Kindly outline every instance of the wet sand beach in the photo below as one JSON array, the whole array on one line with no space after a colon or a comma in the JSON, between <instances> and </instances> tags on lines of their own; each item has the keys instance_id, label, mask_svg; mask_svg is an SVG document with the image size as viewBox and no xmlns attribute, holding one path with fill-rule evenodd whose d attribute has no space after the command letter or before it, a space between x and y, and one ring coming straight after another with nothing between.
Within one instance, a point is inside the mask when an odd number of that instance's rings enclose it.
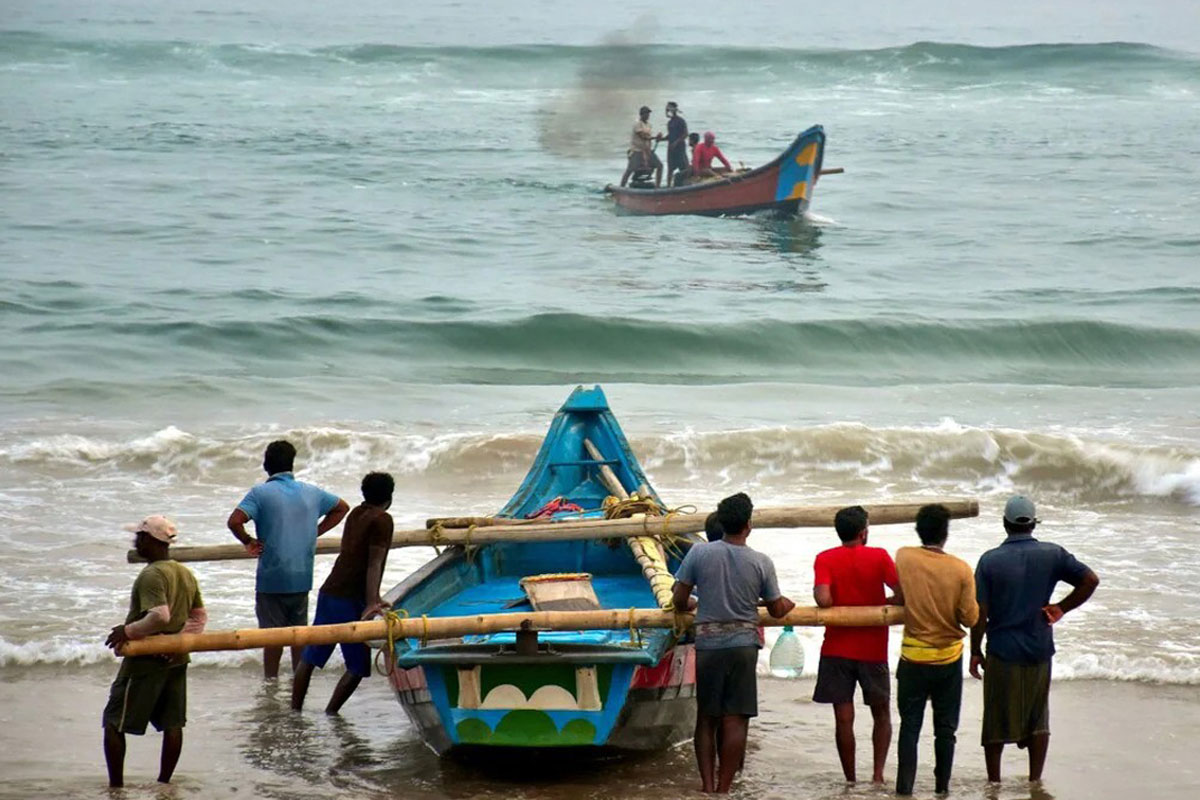
<instances>
[{"instance_id":1,"label":"wet sand beach","mask_svg":"<svg viewBox=\"0 0 1200 800\"><path fill-rule=\"evenodd\" d=\"M90 666L6 670L0 681L0 724L6 732L0 759L0 797L153 800L177 798L291 798L379 800L386 798L521 798L552 800L642 800L699 795L690 744L655 755L585 762L542 759L481 767L437 758L421 744L382 677L366 681L339 717L326 717L322 708L341 670L316 674L306 710L297 716L287 708L288 682L264 683L256 669L191 668L189 722L175 783L165 788L154 783L161 736L129 737L125 790L106 788L98 719L113 670ZM1001 787L988 787L979 740L981 704L979 685L967 679L951 796L992 800L1153 797L1157 800L1192 800L1200 789L1200 762L1193 751L1200 740L1200 687L1104 681L1058 681L1052 689L1050 757L1042 787L1031 787L1024 778L1025 752L1007 748ZM752 725L746 770L735 784L734 797L779 800L801 798L864 798L890 796L892 786L845 785L833 748L831 711L810 702L812 679L791 680L760 679L760 716ZM915 797L932 798L932 740L927 717ZM857 722L861 775L868 756L869 718L864 709ZM895 780L895 742L886 774Z\"/></svg>"}]
</instances>

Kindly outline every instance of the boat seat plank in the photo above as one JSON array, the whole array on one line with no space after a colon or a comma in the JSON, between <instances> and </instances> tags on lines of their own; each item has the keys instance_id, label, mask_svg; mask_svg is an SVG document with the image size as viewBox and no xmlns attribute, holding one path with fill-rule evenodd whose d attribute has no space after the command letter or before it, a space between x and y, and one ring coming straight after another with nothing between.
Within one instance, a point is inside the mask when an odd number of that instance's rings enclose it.
<instances>
[{"instance_id":1,"label":"boat seat plank","mask_svg":"<svg viewBox=\"0 0 1200 800\"><path fill-rule=\"evenodd\" d=\"M535 611L574 611L595 610L600 608L599 602L591 582L592 576L586 573L556 574L552 573L525 577L519 582Z\"/></svg>"}]
</instances>

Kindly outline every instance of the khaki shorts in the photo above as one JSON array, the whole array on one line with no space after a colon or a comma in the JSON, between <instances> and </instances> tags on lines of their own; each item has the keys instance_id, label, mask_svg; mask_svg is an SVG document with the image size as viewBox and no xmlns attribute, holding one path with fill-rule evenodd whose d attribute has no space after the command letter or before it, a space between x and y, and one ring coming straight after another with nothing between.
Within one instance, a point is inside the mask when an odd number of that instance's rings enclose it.
<instances>
[{"instance_id":1,"label":"khaki shorts","mask_svg":"<svg viewBox=\"0 0 1200 800\"><path fill-rule=\"evenodd\" d=\"M105 727L111 726L120 732L138 735L144 734L149 721L159 731L184 727L186 723L186 665L168 666L164 660L161 666L138 664L138 668L130 669L123 665L112 685L108 702L103 712L102 721Z\"/></svg>"},{"instance_id":2,"label":"khaki shorts","mask_svg":"<svg viewBox=\"0 0 1200 800\"><path fill-rule=\"evenodd\" d=\"M657 154L652 151L640 151L634 150L629 153L628 167L633 170L653 170L663 167L662 163Z\"/></svg>"}]
</instances>

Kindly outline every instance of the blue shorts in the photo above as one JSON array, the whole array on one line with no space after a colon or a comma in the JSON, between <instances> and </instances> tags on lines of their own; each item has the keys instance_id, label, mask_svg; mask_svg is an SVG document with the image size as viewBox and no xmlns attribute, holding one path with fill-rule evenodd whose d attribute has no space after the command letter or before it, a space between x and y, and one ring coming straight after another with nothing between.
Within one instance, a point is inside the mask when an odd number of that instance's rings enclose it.
<instances>
[{"instance_id":1,"label":"blue shorts","mask_svg":"<svg viewBox=\"0 0 1200 800\"><path fill-rule=\"evenodd\" d=\"M320 591L312 625L337 624L360 621L365 610L365 604L351 599L327 595ZM369 677L371 669L369 647L363 643L344 643L340 645L347 672L362 677ZM319 668L324 668L336 645L307 645L302 654L303 660Z\"/></svg>"}]
</instances>

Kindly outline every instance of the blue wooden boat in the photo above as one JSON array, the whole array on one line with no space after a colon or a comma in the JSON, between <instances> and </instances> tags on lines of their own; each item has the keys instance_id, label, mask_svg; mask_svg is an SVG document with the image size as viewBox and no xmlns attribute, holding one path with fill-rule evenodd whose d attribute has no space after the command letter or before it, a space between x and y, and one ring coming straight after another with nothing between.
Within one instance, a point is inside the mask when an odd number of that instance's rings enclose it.
<instances>
[{"instance_id":1,"label":"blue wooden boat","mask_svg":"<svg viewBox=\"0 0 1200 800\"><path fill-rule=\"evenodd\" d=\"M422 643L418 638L396 641L388 675L400 702L426 743L439 754L461 749L542 748L654 750L683 741L691 735L695 718L695 670L692 644L678 642L670 629L623 630L488 634ZM623 609L664 606L663 584L678 567L678 557L659 549L660 568L652 587L649 570L634 557L638 547L655 547L654 539L561 541L492 542L469 550L454 545L424 565L388 593L386 599L399 614L436 617L521 612L535 607L522 581L537 576L554 580L561 572L589 577L594 607ZM553 513L552 520L604 517L603 503L611 493L600 471L607 466L623 486L657 500L600 388L578 387L559 410L523 483L497 516L523 520L557 499L583 509Z\"/></svg>"}]
</instances>

